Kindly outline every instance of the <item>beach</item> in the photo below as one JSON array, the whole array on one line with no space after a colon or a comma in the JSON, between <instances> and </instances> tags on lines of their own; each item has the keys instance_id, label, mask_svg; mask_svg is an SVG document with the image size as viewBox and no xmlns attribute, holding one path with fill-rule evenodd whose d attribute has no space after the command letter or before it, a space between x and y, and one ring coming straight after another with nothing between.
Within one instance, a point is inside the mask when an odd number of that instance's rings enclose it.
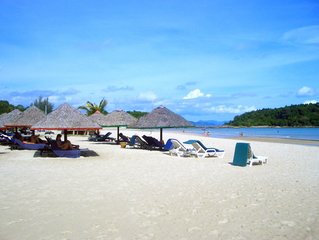
<instances>
[{"instance_id":1,"label":"beach","mask_svg":"<svg viewBox=\"0 0 319 240\"><path fill-rule=\"evenodd\" d=\"M191 135L181 132L168 132L164 131L164 139L176 138L182 141L195 138L201 140L205 145L225 149L225 158L180 158L164 152L125 148L113 144L89 142L85 136L68 136L71 142L94 151L98 156L81 157L76 159L41 157L34 150L11 150L6 146L0 146L0 239L6 240L63 239L115 239L119 240L134 239L255 239L308 239L319 239L319 147L299 144L248 139L222 139ZM231 165L236 143L241 141L250 142L255 155L268 156L268 163L263 165L240 167ZM125 134L130 136L136 133L141 136L144 134L159 138L159 130L143 131L120 129ZM117 135L112 128L113 136Z\"/></svg>"}]
</instances>

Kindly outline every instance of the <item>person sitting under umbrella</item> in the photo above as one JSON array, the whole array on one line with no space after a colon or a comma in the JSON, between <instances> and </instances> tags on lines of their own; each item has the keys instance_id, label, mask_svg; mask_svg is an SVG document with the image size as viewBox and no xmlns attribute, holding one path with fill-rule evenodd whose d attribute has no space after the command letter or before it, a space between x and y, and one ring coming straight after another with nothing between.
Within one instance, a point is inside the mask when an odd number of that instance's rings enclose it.
<instances>
[{"instance_id":1,"label":"person sitting under umbrella","mask_svg":"<svg viewBox=\"0 0 319 240\"><path fill-rule=\"evenodd\" d=\"M71 142L67 140L68 141L62 141L61 139L62 135L60 134L58 134L56 138L56 146L61 149L66 150L78 149L79 147L79 145L75 145L71 144Z\"/></svg>"},{"instance_id":2,"label":"person sitting under umbrella","mask_svg":"<svg viewBox=\"0 0 319 240\"><path fill-rule=\"evenodd\" d=\"M30 138L30 142L33 143L46 143L48 142L44 140L39 137L39 135L35 135L33 134Z\"/></svg>"}]
</instances>

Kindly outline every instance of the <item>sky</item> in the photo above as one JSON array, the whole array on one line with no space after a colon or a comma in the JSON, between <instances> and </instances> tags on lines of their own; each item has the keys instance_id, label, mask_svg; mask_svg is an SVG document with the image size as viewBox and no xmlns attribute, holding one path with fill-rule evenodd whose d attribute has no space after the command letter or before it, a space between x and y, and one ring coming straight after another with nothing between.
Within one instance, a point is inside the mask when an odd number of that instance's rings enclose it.
<instances>
[{"instance_id":1,"label":"sky","mask_svg":"<svg viewBox=\"0 0 319 240\"><path fill-rule=\"evenodd\" d=\"M6 100L15 105L20 104L27 107L40 96L48 98L55 108L65 102L75 107L83 105L88 101L98 104L103 98L109 102L105 110L148 111L162 105L192 121L205 120L227 121L245 112L266 108L275 108L298 104L319 102L319 1L315 0L154 0L49 0L0 0L0 100Z\"/></svg>"}]
</instances>

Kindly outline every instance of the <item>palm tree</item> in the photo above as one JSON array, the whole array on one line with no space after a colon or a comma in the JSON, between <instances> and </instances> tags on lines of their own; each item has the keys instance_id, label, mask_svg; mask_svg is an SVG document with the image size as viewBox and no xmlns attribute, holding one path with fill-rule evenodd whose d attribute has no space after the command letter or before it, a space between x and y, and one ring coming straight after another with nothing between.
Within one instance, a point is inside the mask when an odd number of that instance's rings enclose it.
<instances>
[{"instance_id":1,"label":"palm tree","mask_svg":"<svg viewBox=\"0 0 319 240\"><path fill-rule=\"evenodd\" d=\"M41 97L43 96L39 96L34 102L35 103L31 104L32 107L32 105L37 107L41 110L46 114L47 114L53 111L54 106L53 103L50 103L48 97L46 98Z\"/></svg>"},{"instance_id":2,"label":"palm tree","mask_svg":"<svg viewBox=\"0 0 319 240\"><path fill-rule=\"evenodd\" d=\"M102 112L100 113L105 114L109 113L105 110L105 108L108 102L103 98L98 105L89 101L88 100L85 106L79 106L78 108L86 111L86 115L89 116L93 114L97 111Z\"/></svg>"}]
</instances>

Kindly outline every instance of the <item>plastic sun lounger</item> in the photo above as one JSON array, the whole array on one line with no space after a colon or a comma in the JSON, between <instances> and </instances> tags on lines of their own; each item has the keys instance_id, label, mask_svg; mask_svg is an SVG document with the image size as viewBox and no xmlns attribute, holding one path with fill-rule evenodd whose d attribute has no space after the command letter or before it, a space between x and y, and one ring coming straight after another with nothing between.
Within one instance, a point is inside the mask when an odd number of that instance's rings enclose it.
<instances>
[{"instance_id":1,"label":"plastic sun lounger","mask_svg":"<svg viewBox=\"0 0 319 240\"><path fill-rule=\"evenodd\" d=\"M96 139L96 141L116 141L116 139L112 137L109 136L113 133L109 132L107 133L106 134L102 136L98 136Z\"/></svg>"},{"instance_id":2,"label":"plastic sun lounger","mask_svg":"<svg viewBox=\"0 0 319 240\"><path fill-rule=\"evenodd\" d=\"M148 143L146 142L141 138L137 135L133 135L130 140L129 146L136 148L151 150L152 150L152 146L148 145Z\"/></svg>"},{"instance_id":3,"label":"plastic sun lounger","mask_svg":"<svg viewBox=\"0 0 319 240\"><path fill-rule=\"evenodd\" d=\"M80 157L81 153L81 150L79 149L66 150L58 149L52 149L53 153L58 157L72 158L76 158Z\"/></svg>"},{"instance_id":4,"label":"plastic sun lounger","mask_svg":"<svg viewBox=\"0 0 319 240\"><path fill-rule=\"evenodd\" d=\"M17 145L22 149L33 150L41 150L45 148L46 146L46 144L44 143L25 143L20 140L16 138L12 138L12 142Z\"/></svg>"},{"instance_id":5,"label":"plastic sun lounger","mask_svg":"<svg viewBox=\"0 0 319 240\"><path fill-rule=\"evenodd\" d=\"M67 150L61 149L56 146L56 144L55 140L49 139L51 138L46 138L48 142L49 143L51 148L49 149L58 157L75 158L76 158L80 157L81 153L81 151L86 151L89 149L75 149Z\"/></svg>"},{"instance_id":6,"label":"plastic sun lounger","mask_svg":"<svg viewBox=\"0 0 319 240\"><path fill-rule=\"evenodd\" d=\"M88 139L90 141L100 142L107 141L116 141L116 139L112 137L109 136L113 133L109 132L103 135L97 135L95 132L94 134L89 136Z\"/></svg>"},{"instance_id":7,"label":"plastic sun lounger","mask_svg":"<svg viewBox=\"0 0 319 240\"><path fill-rule=\"evenodd\" d=\"M252 151L251 147L249 143L236 143L235 151L233 161L233 165L238 166L246 166L248 163L251 167L254 164L263 164L268 162L268 157L262 156L256 156Z\"/></svg>"},{"instance_id":8,"label":"plastic sun lounger","mask_svg":"<svg viewBox=\"0 0 319 240\"><path fill-rule=\"evenodd\" d=\"M164 150L168 150L170 154L171 155L175 155L179 157L185 157L196 156L196 154L193 150L189 149L186 148L181 142L176 139L168 139L164 147Z\"/></svg>"},{"instance_id":9,"label":"plastic sun lounger","mask_svg":"<svg viewBox=\"0 0 319 240\"><path fill-rule=\"evenodd\" d=\"M0 133L0 144L6 145L13 144L12 138L9 136L5 134Z\"/></svg>"},{"instance_id":10,"label":"plastic sun lounger","mask_svg":"<svg viewBox=\"0 0 319 240\"><path fill-rule=\"evenodd\" d=\"M155 138L150 136L143 135L142 137L149 146L154 149L160 149L164 147L164 145Z\"/></svg>"},{"instance_id":11,"label":"plastic sun lounger","mask_svg":"<svg viewBox=\"0 0 319 240\"><path fill-rule=\"evenodd\" d=\"M120 138L119 142L125 142L129 143L130 142L130 138L122 134L120 134Z\"/></svg>"},{"instance_id":12,"label":"plastic sun lounger","mask_svg":"<svg viewBox=\"0 0 319 240\"><path fill-rule=\"evenodd\" d=\"M187 144L191 144L194 147L196 155L199 157L205 158L206 157L214 157L223 158L225 153L225 151L220 149L214 148L207 148L203 143L198 140L189 140L183 143Z\"/></svg>"}]
</instances>

